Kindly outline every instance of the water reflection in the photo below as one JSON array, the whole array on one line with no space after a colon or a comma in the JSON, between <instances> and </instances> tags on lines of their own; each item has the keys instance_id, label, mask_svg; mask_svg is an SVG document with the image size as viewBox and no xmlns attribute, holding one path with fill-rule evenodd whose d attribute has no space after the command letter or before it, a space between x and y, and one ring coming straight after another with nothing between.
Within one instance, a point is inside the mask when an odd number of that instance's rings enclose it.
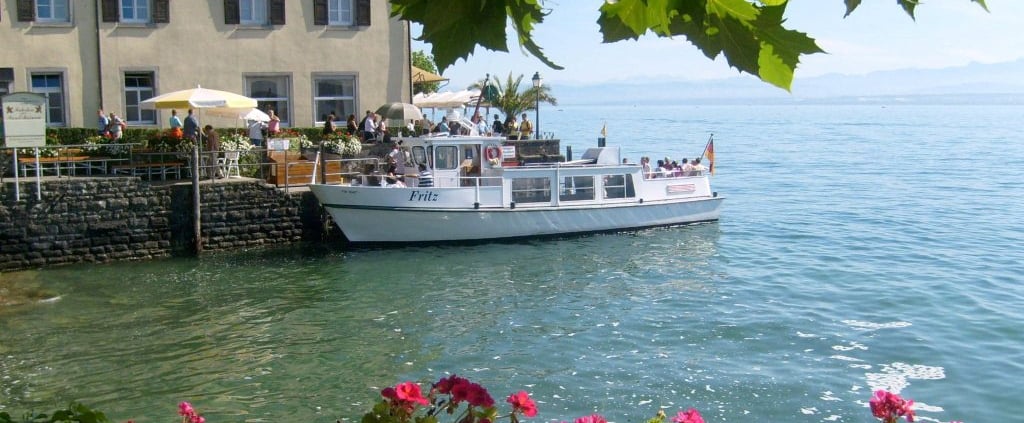
<instances>
[{"instance_id":1,"label":"water reflection","mask_svg":"<svg viewBox=\"0 0 1024 423\"><path fill-rule=\"evenodd\" d=\"M0 410L48 409L74 399L85 401L118 419L158 420L173 416L177 401L193 400L209 419L233 421L309 421L361 416L382 386L403 379L432 379L444 372L471 374L483 383L495 385L496 396L513 387L546 383L548 376L572 373L583 350L548 348L560 339L589 339L596 327L614 328L616 315L635 308L634 300L701 287L714 273L709 267L720 234L715 224L552 240L478 245L381 249L302 248L204 256L201 260L176 259L154 262L60 268L35 273L42 286L61 293L59 302L10 308L0 325L0 381Z\"/></svg>"}]
</instances>

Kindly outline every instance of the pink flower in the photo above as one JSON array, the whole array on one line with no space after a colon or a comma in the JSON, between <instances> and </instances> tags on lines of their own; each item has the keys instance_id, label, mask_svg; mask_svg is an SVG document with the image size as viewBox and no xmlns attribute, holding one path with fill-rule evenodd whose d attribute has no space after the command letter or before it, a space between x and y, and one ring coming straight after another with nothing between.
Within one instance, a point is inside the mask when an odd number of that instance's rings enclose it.
<instances>
[{"instance_id":1,"label":"pink flower","mask_svg":"<svg viewBox=\"0 0 1024 423\"><path fill-rule=\"evenodd\" d=\"M597 414L593 414L593 415L581 417L577 418L574 423L608 423L601 415Z\"/></svg>"},{"instance_id":2,"label":"pink flower","mask_svg":"<svg viewBox=\"0 0 1024 423\"><path fill-rule=\"evenodd\" d=\"M513 413L517 411L528 417L533 417L537 414L537 409L534 401L529 396L527 392L523 391L520 391L509 396L506 401L513 406Z\"/></svg>"},{"instance_id":3,"label":"pink flower","mask_svg":"<svg viewBox=\"0 0 1024 423\"><path fill-rule=\"evenodd\" d=\"M395 389L397 399L409 403L417 403L423 405L429 404L428 400L422 396L422 393L419 385L412 382L406 382L396 386Z\"/></svg>"},{"instance_id":4,"label":"pink flower","mask_svg":"<svg viewBox=\"0 0 1024 423\"><path fill-rule=\"evenodd\" d=\"M205 418L199 415L193 415L191 419L191 423L205 423Z\"/></svg>"},{"instance_id":5,"label":"pink flower","mask_svg":"<svg viewBox=\"0 0 1024 423\"><path fill-rule=\"evenodd\" d=\"M869 403L871 409L874 416L880 419L885 423L895 423L901 417L905 417L908 422L914 422L915 413L912 409L913 404L913 400L905 400L898 395L884 390L876 390Z\"/></svg>"},{"instance_id":6,"label":"pink flower","mask_svg":"<svg viewBox=\"0 0 1024 423\"><path fill-rule=\"evenodd\" d=\"M671 420L676 423L704 423L704 421L698 410L691 408L684 412L680 410L675 417Z\"/></svg>"},{"instance_id":7,"label":"pink flower","mask_svg":"<svg viewBox=\"0 0 1024 423\"><path fill-rule=\"evenodd\" d=\"M179 415L184 416L190 416L196 413L190 403L182 401L184 402L179 403Z\"/></svg>"}]
</instances>

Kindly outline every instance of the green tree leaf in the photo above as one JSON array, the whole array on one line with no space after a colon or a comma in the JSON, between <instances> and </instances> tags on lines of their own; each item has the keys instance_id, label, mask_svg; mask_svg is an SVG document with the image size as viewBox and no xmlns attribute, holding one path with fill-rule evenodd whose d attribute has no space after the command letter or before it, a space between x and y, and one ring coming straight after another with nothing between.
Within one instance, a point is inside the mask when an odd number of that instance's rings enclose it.
<instances>
[{"instance_id":1,"label":"green tree leaf","mask_svg":"<svg viewBox=\"0 0 1024 423\"><path fill-rule=\"evenodd\" d=\"M824 52L808 34L783 27L783 13L789 0L620 0L601 3L598 20L604 43L635 40L649 32L662 37L683 36L712 60L724 55L729 65L779 87L789 90L800 56ZM391 16L423 25L423 34L419 39L432 44L431 50L439 70L443 71L460 59L467 59L478 46L494 51L508 51L506 30L510 22L516 32L519 45L551 68L562 69L544 55L543 50L532 38L532 32L547 14L541 5L543 0L447 0L441 8L435 0L392 0ZM920 0L896 0L902 8L912 19ZM847 17L860 5L862 0L844 0ZM970 0L987 10L985 0Z\"/></svg>"}]
</instances>

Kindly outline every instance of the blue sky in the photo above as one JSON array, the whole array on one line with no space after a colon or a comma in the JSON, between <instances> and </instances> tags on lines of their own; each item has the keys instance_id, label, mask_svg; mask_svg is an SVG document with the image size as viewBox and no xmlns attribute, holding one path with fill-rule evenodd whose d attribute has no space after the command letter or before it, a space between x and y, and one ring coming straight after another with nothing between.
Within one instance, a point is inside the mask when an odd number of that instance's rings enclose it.
<instances>
[{"instance_id":1,"label":"blue sky","mask_svg":"<svg viewBox=\"0 0 1024 423\"><path fill-rule=\"evenodd\" d=\"M969 0L931 0L918 7L915 21L905 14L894 0L867 0L849 17L844 19L845 8L843 0L793 0L787 10L787 27L809 33L827 53L805 56L796 73L795 87L800 79L833 73L859 75L875 71L922 68L931 69L966 65L971 62L994 63L1013 61L1024 57L1024 0L987 0L990 13ZM548 84L587 85L610 81L627 82L653 79L700 80L729 78L740 75L721 59L712 62L683 38L665 39L647 35L637 40L603 45L596 21L601 1L547 0L544 4L552 12L535 31L535 39L553 61L565 67L563 71L551 69L533 57L524 55L513 41L509 53L493 52L480 48L467 60L460 60L443 73L452 81L441 90L458 90L484 77L486 73L504 78L511 72L528 79L538 70ZM414 41L412 49L429 51L429 45ZM413 37L419 35L419 29L413 26Z\"/></svg>"}]
</instances>

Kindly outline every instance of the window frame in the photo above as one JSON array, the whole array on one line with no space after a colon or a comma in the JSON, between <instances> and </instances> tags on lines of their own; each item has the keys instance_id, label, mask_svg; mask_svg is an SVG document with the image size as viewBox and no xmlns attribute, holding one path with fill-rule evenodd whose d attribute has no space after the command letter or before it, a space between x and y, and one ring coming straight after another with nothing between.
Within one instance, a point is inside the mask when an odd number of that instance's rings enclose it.
<instances>
[{"instance_id":1,"label":"window frame","mask_svg":"<svg viewBox=\"0 0 1024 423\"><path fill-rule=\"evenodd\" d=\"M274 106L274 110L280 119L280 125L283 127L288 127L293 125L294 119L292 115L292 75L288 73L255 73L253 74L243 74L243 82L245 95L258 101L259 110L267 110L266 103L271 102L277 104L284 102L285 106L282 114L282 108ZM278 92L278 97L268 97L258 96L252 91L253 83L260 79L276 79L280 77L279 83L283 81L285 86L279 87L283 92Z\"/></svg>"},{"instance_id":2,"label":"window frame","mask_svg":"<svg viewBox=\"0 0 1024 423\"><path fill-rule=\"evenodd\" d=\"M318 101L351 101L352 110L342 110L336 116L340 119L345 120L349 114L356 114L357 109L358 89L358 75L354 73L323 73L321 74L312 74L311 79L312 85L311 89L312 111L313 114L312 119L314 126L322 125L324 121L320 118L321 114L318 109ZM341 96L318 96L318 83L324 80L340 80L351 81L352 89L352 93L351 97Z\"/></svg>"},{"instance_id":3,"label":"window frame","mask_svg":"<svg viewBox=\"0 0 1024 423\"><path fill-rule=\"evenodd\" d=\"M46 24L71 24L72 14L71 0L35 0L33 7L35 11L35 22ZM65 16L62 18L54 18L53 15L54 5L61 2L64 6L64 10ZM50 11L50 17L42 17L40 11L41 3L47 3Z\"/></svg>"},{"instance_id":4,"label":"window frame","mask_svg":"<svg viewBox=\"0 0 1024 423\"><path fill-rule=\"evenodd\" d=\"M528 177L516 178L511 181L510 190L511 200L518 205L544 205L551 204L552 200L551 184L552 178L549 176L537 176L535 177Z\"/></svg>"},{"instance_id":5,"label":"window frame","mask_svg":"<svg viewBox=\"0 0 1024 423\"><path fill-rule=\"evenodd\" d=\"M269 0L238 0L239 26L260 27L270 26L270 21ZM247 7L252 12L262 11L262 20L252 19L247 19L244 14ZM262 3L262 7L258 7L260 2Z\"/></svg>"},{"instance_id":6,"label":"window frame","mask_svg":"<svg viewBox=\"0 0 1024 423\"><path fill-rule=\"evenodd\" d=\"M356 5L354 0L327 0L327 25L337 27L348 27L355 26L356 22L355 15L356 17L355 9ZM348 21L341 20L339 15L336 19L336 14L340 14L342 11L339 5L342 3L347 3L348 7Z\"/></svg>"},{"instance_id":7,"label":"window frame","mask_svg":"<svg viewBox=\"0 0 1024 423\"><path fill-rule=\"evenodd\" d=\"M28 91L34 93L43 95L46 99L47 106L46 119L46 123L47 127L67 127L69 123L68 120L68 106L69 102L67 88L67 71L63 69L54 69L40 68L38 69L28 69ZM33 81L35 76L56 76L59 80L60 86L58 91L49 90L41 91L37 91ZM51 111L54 107L51 103L51 99L50 94L55 92L60 94L60 101L59 108L62 121L54 124L51 120Z\"/></svg>"},{"instance_id":8,"label":"window frame","mask_svg":"<svg viewBox=\"0 0 1024 423\"><path fill-rule=\"evenodd\" d=\"M126 123L134 125L156 125L158 118L157 114L155 110L145 110L141 108L141 102L156 95L156 72L151 70L124 70L122 73L122 91L124 103L124 119ZM128 86L128 77L148 77L150 83L148 96L142 94L144 90ZM129 95L132 91L136 93L137 97L137 101L135 106L130 106ZM151 114L152 120L143 119L147 114ZM133 120L133 112L137 118Z\"/></svg>"},{"instance_id":9,"label":"window frame","mask_svg":"<svg viewBox=\"0 0 1024 423\"><path fill-rule=\"evenodd\" d=\"M560 177L559 186L559 202L592 201L596 199L595 180L596 178L592 175L576 175L572 176L564 175Z\"/></svg>"},{"instance_id":10,"label":"window frame","mask_svg":"<svg viewBox=\"0 0 1024 423\"><path fill-rule=\"evenodd\" d=\"M151 0L118 0L119 22L129 24L149 24L152 20L152 4ZM126 9L126 2L131 3L130 9L132 13L132 17L127 19L125 11ZM145 15L142 19L138 17L141 3L145 6Z\"/></svg>"}]
</instances>

